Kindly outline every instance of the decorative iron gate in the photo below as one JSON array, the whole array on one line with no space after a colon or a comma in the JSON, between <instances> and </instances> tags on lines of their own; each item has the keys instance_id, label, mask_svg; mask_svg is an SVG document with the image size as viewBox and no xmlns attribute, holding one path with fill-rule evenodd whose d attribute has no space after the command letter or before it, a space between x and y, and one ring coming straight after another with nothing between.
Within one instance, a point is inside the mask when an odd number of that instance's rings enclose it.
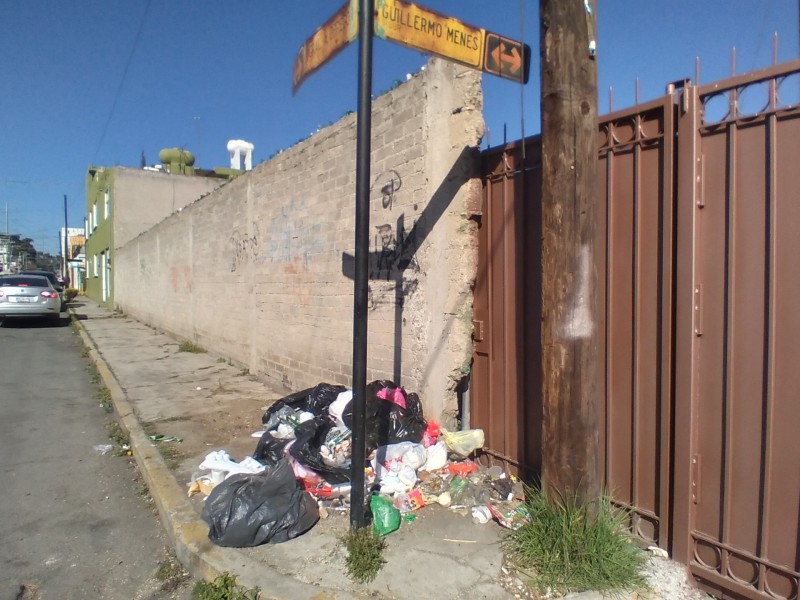
<instances>
[{"instance_id":1,"label":"decorative iron gate","mask_svg":"<svg viewBox=\"0 0 800 600\"><path fill-rule=\"evenodd\" d=\"M601 446L604 450L604 483L616 502L631 510L633 531L652 544L666 545L669 520L671 353L673 242L669 233L673 228L673 204L672 179L674 152L674 106L671 96L602 118L599 136L598 197L599 211L597 261L600 372L604 375L605 402L601 402Z\"/></svg>"},{"instance_id":2,"label":"decorative iron gate","mask_svg":"<svg viewBox=\"0 0 800 600\"><path fill-rule=\"evenodd\" d=\"M600 125L597 261L601 325L599 341L603 391L601 441L605 483L617 502L632 509L635 532L687 564L702 586L720 597L797 599L800 582L800 395L792 377L800 368L800 269L795 264L800 252L800 105L781 102L781 92L800 88L799 60L700 88L689 85L654 102L602 117ZM484 153L484 201L475 302L476 336L469 425L485 429L487 452L536 472L540 466L541 399L540 298L539 138L526 140L524 162L521 142ZM750 115L742 115L742 96L764 89L764 103ZM723 114L712 122L711 111L721 107Z\"/></svg>"},{"instance_id":3,"label":"decorative iron gate","mask_svg":"<svg viewBox=\"0 0 800 600\"><path fill-rule=\"evenodd\" d=\"M474 299L474 347L471 386L470 424L484 429L488 453L515 471L535 475L541 467L541 375L540 327L541 297L539 283L541 279L540 212L539 199L541 183L540 143L538 137L522 142L485 152L482 157L484 180L484 196L479 232L479 260Z\"/></svg>"},{"instance_id":4,"label":"decorative iron gate","mask_svg":"<svg viewBox=\"0 0 800 600\"><path fill-rule=\"evenodd\" d=\"M800 254L800 106L789 107L780 102L781 92L796 94L800 83L799 60L709 86L685 89L680 95L678 189L675 386L675 488L673 552L715 594L751 598L797 598L800 581L799 527L800 493L800 395L795 381L800 367L800 274L796 259ZM742 115L741 98L761 91L761 109L749 116ZM712 121L709 109L721 100L725 115Z\"/></svg>"}]
</instances>

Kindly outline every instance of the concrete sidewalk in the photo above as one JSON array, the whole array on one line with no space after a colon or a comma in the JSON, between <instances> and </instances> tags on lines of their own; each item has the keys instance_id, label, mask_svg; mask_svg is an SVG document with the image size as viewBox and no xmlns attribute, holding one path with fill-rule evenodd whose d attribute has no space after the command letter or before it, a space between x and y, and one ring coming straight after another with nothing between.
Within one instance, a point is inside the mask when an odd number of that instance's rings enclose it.
<instances>
[{"instance_id":1,"label":"concrete sidewalk","mask_svg":"<svg viewBox=\"0 0 800 600\"><path fill-rule=\"evenodd\" d=\"M223 572L235 574L242 585L262 588L262 598L333 600L360 598L392 600L508 599L525 595L520 590L515 595L505 589L511 578L503 572L501 543L506 531L493 522L482 525L437 505L416 511L416 520L387 537L386 564L371 584L355 584L347 578L345 564L346 551L339 540L349 528L349 511L332 511L306 534L283 544L267 544L255 548L237 549L217 547L208 540L208 526L201 520L202 496L187 497L187 484L207 453L225 449L237 462L253 453L258 440L250 436L261 428L261 417L267 406L285 394L275 392L255 378L212 353L179 352L179 342L130 318L102 308L88 298L78 297L70 309L80 325L78 329L111 395L122 426L129 431L133 454L147 482L165 528L175 547L177 556L195 576L210 579ZM183 442L161 442L161 451L148 436L156 434L179 437Z\"/></svg>"}]
</instances>

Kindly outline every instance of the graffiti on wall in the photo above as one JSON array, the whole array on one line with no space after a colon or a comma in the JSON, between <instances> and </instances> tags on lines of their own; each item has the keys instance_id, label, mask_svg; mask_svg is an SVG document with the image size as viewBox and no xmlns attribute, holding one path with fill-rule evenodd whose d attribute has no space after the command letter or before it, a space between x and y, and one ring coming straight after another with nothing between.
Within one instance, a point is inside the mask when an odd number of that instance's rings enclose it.
<instances>
[{"instance_id":1,"label":"graffiti on wall","mask_svg":"<svg viewBox=\"0 0 800 600\"><path fill-rule=\"evenodd\" d=\"M396 280L404 271L419 272L419 265L412 250L415 246L413 238L413 228L411 233L406 233L404 225L405 215L401 214L397 220L396 229L388 222L375 227L376 231L370 244L370 264L369 279L374 280Z\"/></svg>"},{"instance_id":2,"label":"graffiti on wall","mask_svg":"<svg viewBox=\"0 0 800 600\"><path fill-rule=\"evenodd\" d=\"M243 233L235 228L229 240L230 244L231 256L230 271L234 272L241 266L256 259L258 255L259 237L259 229L257 223L253 221L250 233Z\"/></svg>"},{"instance_id":3,"label":"graffiti on wall","mask_svg":"<svg viewBox=\"0 0 800 600\"><path fill-rule=\"evenodd\" d=\"M173 293L183 293L191 290L192 271L191 266L185 264L181 266L170 266L170 275L169 275Z\"/></svg>"},{"instance_id":4,"label":"graffiti on wall","mask_svg":"<svg viewBox=\"0 0 800 600\"><path fill-rule=\"evenodd\" d=\"M323 227L321 223L304 224L308 211L307 203L298 201L293 197L289 204L281 208L279 215L272 219L269 237L269 247L262 258L266 262L277 264L297 263L298 258L308 265L311 256L324 250L325 243L323 233Z\"/></svg>"},{"instance_id":5,"label":"graffiti on wall","mask_svg":"<svg viewBox=\"0 0 800 600\"><path fill-rule=\"evenodd\" d=\"M416 217L407 231L405 211L395 217L398 211L395 202L399 201L397 193L402 187L402 177L396 170L389 170L376 178L371 191L372 218L378 222L369 243L368 276L370 282L368 288L368 305L371 310L389 306L402 308L406 302L418 289L421 270L416 254L424 235L420 238L418 232L418 221ZM345 251L342 255L342 273L352 280L355 276L355 256ZM410 209L417 213L418 205L414 204ZM378 210L377 220L375 214Z\"/></svg>"},{"instance_id":6,"label":"graffiti on wall","mask_svg":"<svg viewBox=\"0 0 800 600\"><path fill-rule=\"evenodd\" d=\"M393 170L388 170L378 176L375 180L371 189L373 193L379 192L383 209L391 210L392 208L396 192L400 190L402 186L402 179L397 171Z\"/></svg>"},{"instance_id":7,"label":"graffiti on wall","mask_svg":"<svg viewBox=\"0 0 800 600\"><path fill-rule=\"evenodd\" d=\"M152 270L150 266L144 257L139 259L139 269L141 280L146 283L151 283L153 274Z\"/></svg>"},{"instance_id":8,"label":"graffiti on wall","mask_svg":"<svg viewBox=\"0 0 800 600\"><path fill-rule=\"evenodd\" d=\"M290 293L299 306L306 307L311 305L314 292L314 281L309 271L307 263L302 257L296 257L294 260L283 264L282 269L284 273L289 276L286 286L287 291Z\"/></svg>"},{"instance_id":9,"label":"graffiti on wall","mask_svg":"<svg viewBox=\"0 0 800 600\"><path fill-rule=\"evenodd\" d=\"M374 235L370 243L369 276L368 306L372 310L387 306L402 307L407 299L415 292L419 284L418 276L420 272L420 266L414 254L413 232L406 233L404 225L405 215L401 214L398 218L396 226L386 223L376 226Z\"/></svg>"}]
</instances>

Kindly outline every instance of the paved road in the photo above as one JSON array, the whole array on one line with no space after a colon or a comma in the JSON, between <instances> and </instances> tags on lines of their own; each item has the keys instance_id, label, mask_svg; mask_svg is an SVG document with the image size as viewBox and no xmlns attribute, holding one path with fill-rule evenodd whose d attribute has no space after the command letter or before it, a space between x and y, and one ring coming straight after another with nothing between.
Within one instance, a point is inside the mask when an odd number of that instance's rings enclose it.
<instances>
[{"instance_id":1,"label":"paved road","mask_svg":"<svg viewBox=\"0 0 800 600\"><path fill-rule=\"evenodd\" d=\"M0 329L0 507L0 600L94 599L111 600L190 598L188 582L175 591L163 591L154 573L167 556L168 544L130 459L103 452L97 446L110 443L105 424L112 418L99 407L95 386L91 382L79 337L68 326L54 327L44 322L7 322Z\"/></svg>"}]
</instances>

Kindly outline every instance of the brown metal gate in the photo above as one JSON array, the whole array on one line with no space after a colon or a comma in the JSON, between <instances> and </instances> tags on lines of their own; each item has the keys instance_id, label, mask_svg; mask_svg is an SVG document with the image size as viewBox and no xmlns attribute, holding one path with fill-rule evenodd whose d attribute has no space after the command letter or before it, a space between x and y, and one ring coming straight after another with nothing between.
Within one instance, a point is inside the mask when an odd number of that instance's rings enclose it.
<instances>
[{"instance_id":1,"label":"brown metal gate","mask_svg":"<svg viewBox=\"0 0 800 600\"><path fill-rule=\"evenodd\" d=\"M541 468L541 355L540 351L541 259L540 230L541 145L537 137L522 142L483 152L484 193L479 232L479 260L474 297L474 349L470 397L470 425L484 429L488 453L511 467L515 471L535 475Z\"/></svg>"},{"instance_id":2,"label":"brown metal gate","mask_svg":"<svg viewBox=\"0 0 800 600\"><path fill-rule=\"evenodd\" d=\"M597 249L598 312L602 320L598 335L600 371L604 376L605 402L600 402L602 425L600 439L605 468L603 481L617 502L632 511L634 532L653 544L666 544L669 519L671 352L673 245L670 233L673 229L673 204L672 181L674 150L674 109L672 98L668 96L656 102L604 116L600 124L598 179L598 243L601 247Z\"/></svg>"},{"instance_id":3,"label":"brown metal gate","mask_svg":"<svg viewBox=\"0 0 800 600\"><path fill-rule=\"evenodd\" d=\"M676 284L675 487L673 552L708 589L721 596L754 598L797 598L799 581L800 441L800 394L795 379L800 371L800 206L800 108L781 106L780 94L799 84L800 60L789 64L699 88L688 88L680 95L678 187L678 276ZM744 117L739 102L745 94L760 94L762 110ZM711 124L708 108L721 100L727 114Z\"/></svg>"},{"instance_id":4,"label":"brown metal gate","mask_svg":"<svg viewBox=\"0 0 800 600\"><path fill-rule=\"evenodd\" d=\"M636 533L685 562L704 587L721 597L797 599L800 576L800 395L791 376L800 369L800 268L794 265L800 253L800 108L780 104L781 85L800 85L800 60L787 64L700 88L690 86L655 102L605 116L600 124L598 276L601 323L600 354L605 400L602 411L601 445L605 483L617 502L632 509ZM484 153L484 200L475 301L476 339L471 394L471 426L485 428L487 452L538 472L540 466L541 390L539 333L540 295L539 138L526 140L524 169L520 142ZM752 115L742 116L741 97L763 89L764 103ZM709 106L722 104L727 113L711 124Z\"/></svg>"}]
</instances>

